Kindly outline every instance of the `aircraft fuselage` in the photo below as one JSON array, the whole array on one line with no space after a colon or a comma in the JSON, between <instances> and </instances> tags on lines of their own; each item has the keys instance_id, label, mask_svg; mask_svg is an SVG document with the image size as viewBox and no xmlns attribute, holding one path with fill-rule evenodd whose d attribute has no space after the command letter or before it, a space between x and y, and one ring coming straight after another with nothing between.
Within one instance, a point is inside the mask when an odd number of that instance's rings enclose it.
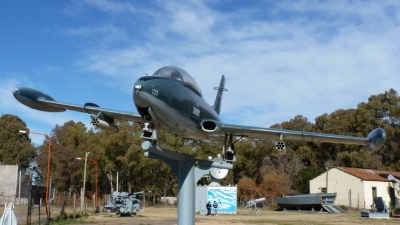
<instances>
[{"instance_id":1,"label":"aircraft fuselage","mask_svg":"<svg viewBox=\"0 0 400 225\"><path fill-rule=\"evenodd\" d=\"M196 139L200 138L208 139L201 127L200 123L204 120L208 120L221 121L217 112L202 98L200 90L187 85L182 78L177 79L172 76L165 75L163 76L156 74L152 76L147 76L139 78L134 87L133 94L134 103L139 113L143 118L172 133L182 135L186 138Z\"/></svg>"}]
</instances>

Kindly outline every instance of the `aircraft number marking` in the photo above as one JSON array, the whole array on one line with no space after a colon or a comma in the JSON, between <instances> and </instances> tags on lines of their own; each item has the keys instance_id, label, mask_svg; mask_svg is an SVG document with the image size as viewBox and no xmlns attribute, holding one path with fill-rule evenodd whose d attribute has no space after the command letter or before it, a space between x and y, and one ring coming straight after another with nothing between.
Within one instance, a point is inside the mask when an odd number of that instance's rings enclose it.
<instances>
[{"instance_id":1,"label":"aircraft number marking","mask_svg":"<svg viewBox=\"0 0 400 225\"><path fill-rule=\"evenodd\" d=\"M154 96L158 96L158 90L154 89L152 89L152 93Z\"/></svg>"}]
</instances>

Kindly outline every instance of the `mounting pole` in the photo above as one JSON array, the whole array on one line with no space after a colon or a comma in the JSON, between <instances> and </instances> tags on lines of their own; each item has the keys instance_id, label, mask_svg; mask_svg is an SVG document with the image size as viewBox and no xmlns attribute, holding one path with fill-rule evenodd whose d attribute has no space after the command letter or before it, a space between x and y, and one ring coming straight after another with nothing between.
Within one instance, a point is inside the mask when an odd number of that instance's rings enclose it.
<instances>
[{"instance_id":1,"label":"mounting pole","mask_svg":"<svg viewBox=\"0 0 400 225\"><path fill-rule=\"evenodd\" d=\"M208 173L210 168L213 167L227 169L232 169L234 165L222 162L213 162L202 160L198 160L190 155L177 153L157 146L148 141L142 142L142 148L145 152L144 157L163 160L174 172L178 177L178 216L177 225L186 225L195 224L195 190L196 182L204 175Z\"/></svg>"}]
</instances>

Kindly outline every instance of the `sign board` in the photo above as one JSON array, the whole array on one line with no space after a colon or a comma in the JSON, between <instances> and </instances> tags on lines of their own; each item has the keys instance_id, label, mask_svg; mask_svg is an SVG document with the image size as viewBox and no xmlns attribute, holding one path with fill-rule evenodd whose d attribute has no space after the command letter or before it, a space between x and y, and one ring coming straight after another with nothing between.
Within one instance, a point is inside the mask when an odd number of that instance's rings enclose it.
<instances>
[{"instance_id":1,"label":"sign board","mask_svg":"<svg viewBox=\"0 0 400 225\"><path fill-rule=\"evenodd\" d=\"M207 201L210 201L212 206L214 202L215 201L216 201L218 205L218 214L236 214L237 212L237 187L227 187L218 186L214 187L207 187ZM212 210L213 212L213 207Z\"/></svg>"}]
</instances>

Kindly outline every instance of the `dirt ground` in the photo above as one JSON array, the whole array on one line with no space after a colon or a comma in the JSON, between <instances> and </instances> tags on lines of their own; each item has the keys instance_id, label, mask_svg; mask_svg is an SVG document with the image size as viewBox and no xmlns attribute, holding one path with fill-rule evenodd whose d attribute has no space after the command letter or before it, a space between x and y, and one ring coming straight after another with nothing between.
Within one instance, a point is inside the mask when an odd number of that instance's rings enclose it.
<instances>
[{"instance_id":1,"label":"dirt ground","mask_svg":"<svg viewBox=\"0 0 400 225\"><path fill-rule=\"evenodd\" d=\"M267 210L261 210L261 215L248 215L248 211L243 209L239 209L238 214L232 215L202 216L197 213L195 216L195 225L217 225L232 224L236 225L259 224L277 224L281 225L298 224L337 224L344 225L367 224L400 224L400 219L390 218L392 219L378 219L360 218L360 212L348 212L337 214L333 214L325 212L287 212ZM109 213L105 212L100 214L93 214L78 220L70 219L66 224L87 224L110 225L172 225L177 224L177 207L163 207L148 207L139 212L137 216L133 217L120 217L115 215L115 213ZM26 220L27 210L22 208L16 208L15 213L17 216L18 224L26 224ZM37 217L32 216L32 224L37 224ZM52 217L56 217L56 208L52 213ZM4 209L0 208L2 214Z\"/></svg>"}]
</instances>

